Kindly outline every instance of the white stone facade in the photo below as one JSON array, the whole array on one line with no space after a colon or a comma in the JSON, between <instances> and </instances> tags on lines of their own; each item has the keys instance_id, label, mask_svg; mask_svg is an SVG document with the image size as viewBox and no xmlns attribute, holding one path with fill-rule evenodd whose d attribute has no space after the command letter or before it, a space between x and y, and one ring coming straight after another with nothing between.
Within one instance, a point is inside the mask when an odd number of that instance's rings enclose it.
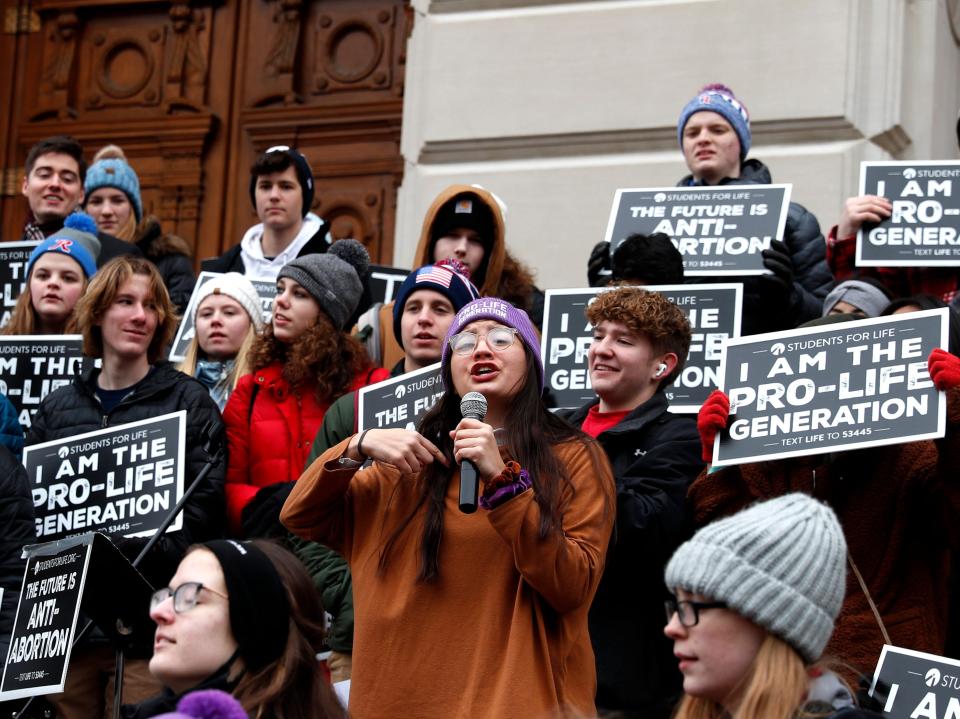
<instances>
[{"instance_id":1,"label":"white stone facade","mask_svg":"<svg viewBox=\"0 0 960 719\"><path fill-rule=\"evenodd\" d=\"M617 187L672 186L686 171L676 140L676 121L682 107L705 82L723 82L731 87L752 113L753 156L770 165L774 182L793 183L793 198L817 214L824 232L836 222L843 198L856 192L860 160L958 158L956 129L960 90L960 1L951 0L597 0L590 2L547 2L532 0L413 0L416 18L408 49L402 149L407 168L400 192L394 263L409 268L426 208L439 190L454 182L478 183L497 193L508 206L507 241L512 251L536 270L540 287L585 286L587 257L593 244L602 239Z\"/></svg>"}]
</instances>

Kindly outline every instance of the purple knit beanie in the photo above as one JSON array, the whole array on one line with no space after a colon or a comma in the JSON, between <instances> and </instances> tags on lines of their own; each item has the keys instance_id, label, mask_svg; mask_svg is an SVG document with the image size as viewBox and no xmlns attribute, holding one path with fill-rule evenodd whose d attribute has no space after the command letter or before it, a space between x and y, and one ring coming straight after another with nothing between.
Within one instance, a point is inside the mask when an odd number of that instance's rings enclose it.
<instances>
[{"instance_id":1,"label":"purple knit beanie","mask_svg":"<svg viewBox=\"0 0 960 719\"><path fill-rule=\"evenodd\" d=\"M468 324L480 320L492 320L517 330L520 338L534 358L538 376L539 388L542 394L544 386L544 372L538 333L526 312L501 299L492 297L484 297L466 304L457 314L447 333L443 346L441 362L442 373L447 367L451 357L450 346L450 339L464 329Z\"/></svg>"}]
</instances>

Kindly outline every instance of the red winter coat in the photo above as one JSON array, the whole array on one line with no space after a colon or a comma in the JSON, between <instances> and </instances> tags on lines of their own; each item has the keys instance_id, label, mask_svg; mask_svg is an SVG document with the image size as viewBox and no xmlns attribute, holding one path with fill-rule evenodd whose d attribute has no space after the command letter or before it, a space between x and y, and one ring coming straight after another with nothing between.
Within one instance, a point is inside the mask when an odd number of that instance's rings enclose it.
<instances>
[{"instance_id":1,"label":"red winter coat","mask_svg":"<svg viewBox=\"0 0 960 719\"><path fill-rule=\"evenodd\" d=\"M241 529L241 512L263 486L298 480L315 436L331 403L318 403L312 384L293 393L282 376L280 363L273 364L241 378L226 405L223 415L227 430L229 453L226 481L227 514L230 531L235 534ZM348 391L354 391L389 377L388 370L377 368L357 374Z\"/></svg>"}]
</instances>

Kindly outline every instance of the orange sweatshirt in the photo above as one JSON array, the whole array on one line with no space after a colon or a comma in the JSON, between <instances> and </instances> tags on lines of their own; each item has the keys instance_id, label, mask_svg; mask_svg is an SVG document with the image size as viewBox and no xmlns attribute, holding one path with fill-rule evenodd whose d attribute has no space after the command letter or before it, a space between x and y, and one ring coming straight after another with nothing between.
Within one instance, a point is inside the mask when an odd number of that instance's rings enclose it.
<instances>
[{"instance_id":1,"label":"orange sweatshirt","mask_svg":"<svg viewBox=\"0 0 960 719\"><path fill-rule=\"evenodd\" d=\"M615 516L615 485L604 456L580 442L569 442L556 449L571 478L573 491L565 490L562 501L563 533L538 538L539 514L532 488L492 510L466 515L458 510L459 470L451 477L445 501L438 581L428 584L416 582L424 510L420 510L395 544L384 571L377 571L382 544L409 513L416 501L414 479L383 463L361 470L340 468L337 462L350 440L346 440L323 454L301 477L283 509L280 520L296 535L328 544L344 554L350 565L354 586L355 626L350 712L355 719L414 717L490 719L559 717L559 709L594 716L595 664L587 629L587 613L600 579Z\"/></svg>"}]
</instances>

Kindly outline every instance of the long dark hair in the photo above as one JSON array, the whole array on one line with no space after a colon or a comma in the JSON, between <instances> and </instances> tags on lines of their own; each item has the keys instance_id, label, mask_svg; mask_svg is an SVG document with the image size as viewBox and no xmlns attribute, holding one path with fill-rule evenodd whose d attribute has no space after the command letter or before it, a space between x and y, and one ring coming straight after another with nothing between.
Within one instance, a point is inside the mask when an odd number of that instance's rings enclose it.
<instances>
[{"instance_id":1,"label":"long dark hair","mask_svg":"<svg viewBox=\"0 0 960 719\"><path fill-rule=\"evenodd\" d=\"M317 662L316 655L322 646L324 637L324 613L319 594L306 571L293 554L273 542L255 539L254 544L262 550L273 564L287 590L290 607L288 640L281 656L257 672L245 674L233 692L252 718L269 717L273 719L345 719L346 714Z\"/></svg>"},{"instance_id":2,"label":"long dark hair","mask_svg":"<svg viewBox=\"0 0 960 719\"><path fill-rule=\"evenodd\" d=\"M590 448L594 466L600 468L600 454L596 443L587 435L552 414L543 404L537 378L536 360L524 346L526 361L526 380L511 405L505 428L510 455L529 473L533 483L534 498L540 510L539 535L541 539L562 532L562 515L561 506L564 493L574 491L569 474L555 452L557 445L571 441L581 441ZM448 434L461 420L460 397L453 389L451 361L441 370L445 391L441 399L421 420L418 431L437 446L449 461L450 468L435 461L416 477L417 500L412 510L385 542L379 557L379 569L384 572L394 544L425 506L425 513L420 543L420 559L417 582L433 582L439 577L439 556L443 531L445 495L456 464L453 458L453 441Z\"/></svg>"}]
</instances>

